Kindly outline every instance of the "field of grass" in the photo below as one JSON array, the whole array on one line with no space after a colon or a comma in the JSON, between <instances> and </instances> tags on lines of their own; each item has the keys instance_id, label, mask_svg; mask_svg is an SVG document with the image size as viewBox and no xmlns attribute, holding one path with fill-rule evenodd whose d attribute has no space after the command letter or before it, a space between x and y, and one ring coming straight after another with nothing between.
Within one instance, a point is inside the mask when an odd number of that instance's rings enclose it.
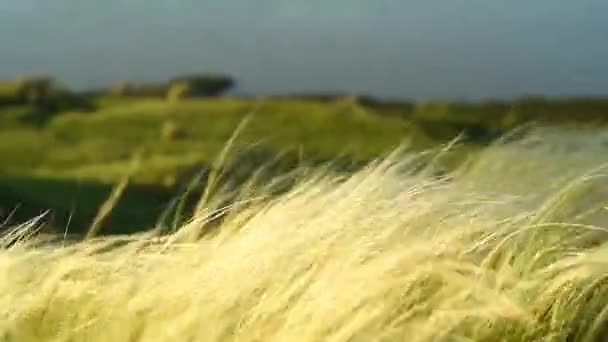
<instances>
[{"instance_id":1,"label":"field of grass","mask_svg":"<svg viewBox=\"0 0 608 342\"><path fill-rule=\"evenodd\" d=\"M244 169L254 168L280 155L284 168L293 167L305 161L318 164L340 156L345 164L361 164L407 142L419 150L434 146L435 142L419 131L412 123L390 110L380 113L347 100L322 103L318 101L277 99L263 100L228 98L183 101L172 103L159 99L127 99L102 97L96 100L96 111L66 112L55 114L41 126L34 124L33 111L30 107L6 107L0 111L0 154L4 162L0 166L0 206L6 213L14 209L16 198L22 204L13 216L15 223L51 208L56 226L62 229L68 225L72 232L82 231L115 185L128 173L129 166L137 154L140 158L139 167L132 176L126 194L118 203L105 225L108 233L136 231L153 225L170 201L180 195L186 185L196 173L210 167L239 124L248 116L249 122L238 137L233 153L238 157L235 168Z\"/></svg>"},{"instance_id":2,"label":"field of grass","mask_svg":"<svg viewBox=\"0 0 608 342\"><path fill-rule=\"evenodd\" d=\"M423 341L604 341L608 336L608 183L606 179L608 135L601 131L537 130L521 141L495 144L482 150L476 158L443 177L436 177L436 162L419 165L420 153L400 150L349 175L326 168L305 168L295 186L277 196L268 196L277 184L245 189L221 223L213 220L223 201L208 201L177 231L162 234L159 230L134 235L91 238L75 244L33 236L42 218L8 232L0 241L0 341ZM440 163L444 155L436 153L434 161Z\"/></svg>"},{"instance_id":3,"label":"field of grass","mask_svg":"<svg viewBox=\"0 0 608 342\"><path fill-rule=\"evenodd\" d=\"M538 119L540 123L554 120L564 126L569 117L579 126L600 120L608 107L608 101L588 99L545 102L538 100L524 100L511 103L452 104L448 103L386 104L369 103L352 98L321 99L272 97L265 99L227 97L173 101L151 98L97 96L67 103L50 112L27 104L0 106L0 155L3 161L0 165L0 221L10 216L10 223L22 222L47 210L53 213L47 218L58 231L68 230L76 235L85 231L112 190L128 173L134 159L138 158L139 166L130 177L127 189L103 224L103 233L130 233L156 225L170 205L179 199L199 172L204 174L191 192L194 199L199 195L215 160L240 123L248 117L248 125L240 132L229 157L232 164L230 178L272 162L276 174L305 164L318 165L333 160L336 168L349 171L404 144L416 152L439 148L461 133L465 133L463 143L442 160L446 169L452 169L497 137L529 119Z\"/></svg>"}]
</instances>

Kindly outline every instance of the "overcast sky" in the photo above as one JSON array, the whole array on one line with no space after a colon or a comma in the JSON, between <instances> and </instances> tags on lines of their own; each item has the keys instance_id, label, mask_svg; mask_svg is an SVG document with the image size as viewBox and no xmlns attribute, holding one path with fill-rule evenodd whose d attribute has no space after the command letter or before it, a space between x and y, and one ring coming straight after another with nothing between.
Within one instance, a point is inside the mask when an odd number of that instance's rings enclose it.
<instances>
[{"instance_id":1,"label":"overcast sky","mask_svg":"<svg viewBox=\"0 0 608 342\"><path fill-rule=\"evenodd\" d=\"M236 77L241 91L257 93L279 93L299 91L344 91L405 98L467 98L508 97L526 94L562 95L608 94L608 0L90 0L0 0L0 77L12 77L19 74L38 73L51 74L73 87L88 87L106 84L119 80L162 80L177 74L193 72L225 72Z\"/></svg>"}]
</instances>

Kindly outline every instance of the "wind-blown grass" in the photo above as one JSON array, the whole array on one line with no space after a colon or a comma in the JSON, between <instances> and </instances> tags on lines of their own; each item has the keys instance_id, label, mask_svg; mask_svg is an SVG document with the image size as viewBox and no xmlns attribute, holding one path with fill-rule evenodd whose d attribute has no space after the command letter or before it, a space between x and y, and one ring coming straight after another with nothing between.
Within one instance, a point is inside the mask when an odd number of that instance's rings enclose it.
<instances>
[{"instance_id":1,"label":"wind-blown grass","mask_svg":"<svg viewBox=\"0 0 608 342\"><path fill-rule=\"evenodd\" d=\"M42 241L32 236L36 221L13 230L2 239L0 255L0 341L461 341L597 341L608 335L608 238L605 188L599 151L603 149L598 141L582 142L562 132L555 135L551 132L541 135L544 142L534 145L529 141L491 147L473 164L443 178L432 176L432 166L419 170L416 155L397 152L347 177L321 171L310 174L289 191L276 197L264 197L264 189L249 194L211 231L208 223L216 211L209 207L176 232L163 236L144 234L125 237L103 237L72 244ZM572 152L559 150L564 143L555 140L583 143L584 149Z\"/></svg>"}]
</instances>

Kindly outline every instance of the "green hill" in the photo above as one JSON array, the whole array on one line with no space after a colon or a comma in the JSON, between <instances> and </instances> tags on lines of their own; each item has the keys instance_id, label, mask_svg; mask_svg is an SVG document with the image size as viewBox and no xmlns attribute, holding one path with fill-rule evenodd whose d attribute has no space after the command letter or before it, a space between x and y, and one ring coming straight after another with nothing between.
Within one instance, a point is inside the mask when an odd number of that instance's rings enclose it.
<instances>
[{"instance_id":1,"label":"green hill","mask_svg":"<svg viewBox=\"0 0 608 342\"><path fill-rule=\"evenodd\" d=\"M28 107L13 107L3 110L0 117L0 153L4 161L0 167L0 192L10 193L12 199L1 204L8 208L17 199L23 202L18 217L36 214L42 209L52 209L56 214L56 225L62 227L71 219L72 229L82 229L91 221L104 198L109 195L112 186L125 176L135 154L141 154L140 166L133 176L126 196L118 204L108 223L107 229L112 232L131 231L150 225L172 198L179 195L180 185L186 183L198 171L206 168L213 162L243 119L250 117L249 123L238 137L235 153L247 146L255 145L257 152L247 158L250 169L281 153L284 166L306 161L315 163L332 160L339 156L347 163L358 163L378 156L408 141L419 150L434 144L410 122L396 113L384 115L349 100L339 100L328 103L311 100L276 99L264 101L230 98L187 100L171 103L158 99L125 99L99 98L97 111L83 112L65 112L56 115L42 127L28 124Z\"/></svg>"}]
</instances>

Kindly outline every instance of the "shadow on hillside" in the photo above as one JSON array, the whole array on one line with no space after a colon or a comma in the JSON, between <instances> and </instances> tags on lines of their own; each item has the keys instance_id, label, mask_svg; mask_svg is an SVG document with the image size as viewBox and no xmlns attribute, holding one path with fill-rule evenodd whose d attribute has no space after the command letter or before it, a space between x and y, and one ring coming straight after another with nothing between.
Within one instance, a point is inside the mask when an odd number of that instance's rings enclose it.
<instances>
[{"instance_id":1,"label":"shadow on hillside","mask_svg":"<svg viewBox=\"0 0 608 342\"><path fill-rule=\"evenodd\" d=\"M70 235L83 235L97 216L99 209L111 195L114 185L95 182L66 179L0 174L0 224L6 220L5 228L25 222L43 213L50 212L43 218L49 229L56 233L63 233L67 228ZM107 219L103 223L101 234L127 234L153 228L168 210L171 216L167 217L170 225L183 223L183 218L190 216L208 183L211 166L201 162L177 173L170 184L160 185L129 185ZM362 161L356 162L347 157L330 160L299 160L297 153L279 154L268 146L254 145L236 153L224 165L214 191L222 194L218 205L229 205L254 175L257 185L273 183L273 189L268 194L278 194L289 189L294 179L306 169L319 167L323 165L334 172L347 173L352 172L366 164ZM184 202L180 210L180 220L174 219L173 204L183 197ZM296 169L303 170L292 174Z\"/></svg>"},{"instance_id":2,"label":"shadow on hillside","mask_svg":"<svg viewBox=\"0 0 608 342\"><path fill-rule=\"evenodd\" d=\"M62 234L67 230L68 235L77 237L85 234L97 215L100 208L107 200L113 191L114 185L89 181L16 175L0 174L0 229L17 225L48 212L44 219L46 231ZM336 157L330 159L316 158L301 159L297 152L278 154L270 147L262 145L253 145L234 154L216 173L221 175L211 187L212 207L217 208L228 206L252 189L262 190L265 195L275 196L287 191L303 177L310 176L311 169L336 174L346 175L356 171L368 164L371 160L355 160L348 156ZM132 184L128 186L101 227L100 234L128 234L154 228L165 213L169 213L162 222L179 228L185 218L190 217L208 185L213 168L205 163L199 163L176 173L169 185L144 185ZM210 225L222 222L223 215L214 218ZM176 200L183 199L182 205L174 207ZM176 209L180 215L175 219Z\"/></svg>"},{"instance_id":3,"label":"shadow on hillside","mask_svg":"<svg viewBox=\"0 0 608 342\"><path fill-rule=\"evenodd\" d=\"M0 222L4 222L4 228L25 222L43 213L48 211L48 215L44 217L45 228L58 233L62 233L67 229L69 235L80 235L86 232L93 221L100 207L110 195L113 189L113 185L60 179L0 175ZM129 185L125 191L116 206L103 224L101 234L123 234L137 232L154 226L162 212L166 209L174 195L169 189L152 186Z\"/></svg>"}]
</instances>

